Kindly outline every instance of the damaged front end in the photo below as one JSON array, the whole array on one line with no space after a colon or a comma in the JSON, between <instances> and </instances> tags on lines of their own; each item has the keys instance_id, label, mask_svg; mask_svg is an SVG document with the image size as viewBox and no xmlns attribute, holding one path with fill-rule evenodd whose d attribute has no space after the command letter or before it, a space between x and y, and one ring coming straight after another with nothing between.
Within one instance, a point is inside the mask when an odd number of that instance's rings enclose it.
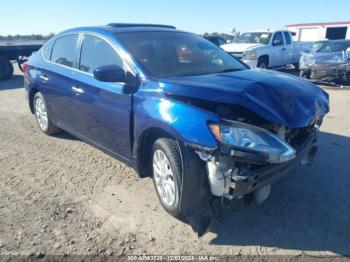
<instances>
[{"instance_id":1,"label":"damaged front end","mask_svg":"<svg viewBox=\"0 0 350 262\"><path fill-rule=\"evenodd\" d=\"M310 79L315 82L322 83L348 85L350 84L350 59L349 55L350 51L346 52L342 51L328 54L329 53L324 54L320 53L310 54L303 53L301 57L300 64L300 70L301 68L300 76L306 78Z\"/></svg>"},{"instance_id":2,"label":"damaged front end","mask_svg":"<svg viewBox=\"0 0 350 262\"><path fill-rule=\"evenodd\" d=\"M260 204L267 198L270 192L270 185L296 166L300 164L310 164L317 150L316 144L316 134L324 116L329 112L328 94L314 84L296 77L274 71L254 69L256 70L243 70L230 73L179 78L168 78L162 83L162 87L168 99L185 109L178 114L173 126L177 128L182 119L187 124L182 126L185 145L192 153L186 155L185 171L190 170L184 178L182 185L184 192L189 192L183 198L190 199L183 208L191 219L191 225L200 236L205 231L212 221L212 214L216 219L220 217L222 204L224 199L234 200L243 198L248 203L255 201ZM196 181L203 179L199 186Z\"/></svg>"},{"instance_id":3,"label":"damaged front end","mask_svg":"<svg viewBox=\"0 0 350 262\"><path fill-rule=\"evenodd\" d=\"M195 150L201 159L206 162L207 172L209 184L212 195L230 200L243 198L249 203L253 200L259 204L267 198L270 192L270 185L296 166L300 164L305 165L311 164L313 158L317 150L316 141L316 136L317 130L322 121L323 115L320 115L318 119L309 126L301 128L288 128L281 125L270 123L257 116L253 119L247 119L243 117L236 117L228 119L226 114L222 119L220 123L208 123L210 130L219 143L217 149L210 152L203 150ZM230 111L221 109L226 113Z\"/></svg>"}]
</instances>

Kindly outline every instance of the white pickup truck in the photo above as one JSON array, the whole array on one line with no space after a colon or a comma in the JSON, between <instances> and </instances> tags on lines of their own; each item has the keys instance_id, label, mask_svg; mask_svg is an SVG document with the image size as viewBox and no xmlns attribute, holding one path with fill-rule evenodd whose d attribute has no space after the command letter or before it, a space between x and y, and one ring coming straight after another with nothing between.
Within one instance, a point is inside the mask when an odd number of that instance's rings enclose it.
<instances>
[{"instance_id":1,"label":"white pickup truck","mask_svg":"<svg viewBox=\"0 0 350 262\"><path fill-rule=\"evenodd\" d=\"M230 53L241 59L245 63L252 67L269 68L282 66L292 64L298 69L299 60L302 52L308 52L313 42L294 42L290 31L282 30L278 31L263 31L245 32L238 35L232 43L226 44L221 46L225 51Z\"/></svg>"}]
</instances>

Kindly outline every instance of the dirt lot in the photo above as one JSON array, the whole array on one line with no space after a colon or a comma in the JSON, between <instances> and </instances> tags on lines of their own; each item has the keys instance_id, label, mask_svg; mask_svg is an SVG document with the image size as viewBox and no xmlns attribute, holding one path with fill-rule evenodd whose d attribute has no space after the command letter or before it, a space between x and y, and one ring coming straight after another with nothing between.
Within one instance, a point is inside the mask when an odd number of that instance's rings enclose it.
<instances>
[{"instance_id":1,"label":"dirt lot","mask_svg":"<svg viewBox=\"0 0 350 262\"><path fill-rule=\"evenodd\" d=\"M270 198L260 206L246 207L237 202L226 212L223 223L214 225L204 237L198 238L189 227L166 214L159 204L150 179L139 179L134 171L116 160L66 133L62 133L54 137L46 136L39 131L25 101L22 76L18 73L10 80L0 84L0 254L35 254L39 257L44 254L178 254L284 254L301 255L350 254L350 90L328 90L331 101L331 111L326 118L319 137L320 149L314 164L310 167L299 168L274 186Z\"/></svg>"}]
</instances>

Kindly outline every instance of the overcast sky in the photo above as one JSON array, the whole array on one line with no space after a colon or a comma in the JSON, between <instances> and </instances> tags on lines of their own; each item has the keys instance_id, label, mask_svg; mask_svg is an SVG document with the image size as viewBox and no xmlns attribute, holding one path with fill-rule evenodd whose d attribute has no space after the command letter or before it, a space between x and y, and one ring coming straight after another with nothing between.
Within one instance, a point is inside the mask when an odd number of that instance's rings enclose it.
<instances>
[{"instance_id":1,"label":"overcast sky","mask_svg":"<svg viewBox=\"0 0 350 262\"><path fill-rule=\"evenodd\" d=\"M229 32L231 28L237 28L238 31L260 29L280 29L286 24L295 23L341 21L350 21L350 0L243 0L177 0L168 1L164 0L101 0L97 1L81 0L1 0L0 9L0 35L17 34L47 34L51 32L57 33L66 29L79 26L106 24L112 22L156 23L171 24L180 29L197 33L212 32Z\"/></svg>"}]
</instances>

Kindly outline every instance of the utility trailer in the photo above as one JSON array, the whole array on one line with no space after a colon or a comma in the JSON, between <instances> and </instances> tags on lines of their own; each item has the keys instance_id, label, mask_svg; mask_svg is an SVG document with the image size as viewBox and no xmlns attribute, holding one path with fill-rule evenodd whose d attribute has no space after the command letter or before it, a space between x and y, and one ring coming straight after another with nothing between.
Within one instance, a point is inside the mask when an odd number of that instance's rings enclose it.
<instances>
[{"instance_id":1,"label":"utility trailer","mask_svg":"<svg viewBox=\"0 0 350 262\"><path fill-rule=\"evenodd\" d=\"M44 43L45 42L37 42L39 41L33 42L34 41L29 42L25 42L21 41L22 42L0 42L0 81L6 80L10 78L13 74L14 69L11 61L16 61L19 67L23 72L22 65L32 53L39 50Z\"/></svg>"}]
</instances>

